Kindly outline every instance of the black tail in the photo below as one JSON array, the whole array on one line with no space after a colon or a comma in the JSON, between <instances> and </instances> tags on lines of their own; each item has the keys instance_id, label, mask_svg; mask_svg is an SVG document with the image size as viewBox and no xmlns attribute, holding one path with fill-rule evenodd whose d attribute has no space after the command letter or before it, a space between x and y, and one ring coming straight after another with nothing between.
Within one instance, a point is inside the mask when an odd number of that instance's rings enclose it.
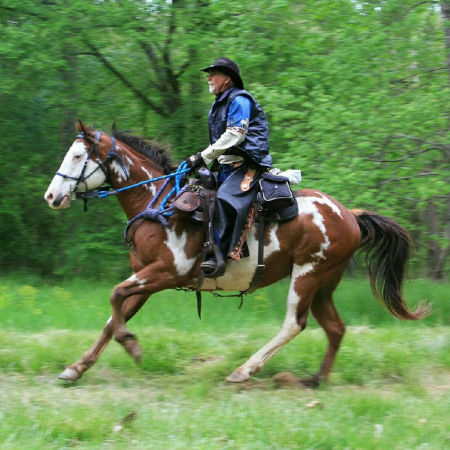
<instances>
[{"instance_id":1,"label":"black tail","mask_svg":"<svg viewBox=\"0 0 450 450\"><path fill-rule=\"evenodd\" d=\"M375 297L383 302L392 315L400 319L417 320L425 317L430 314L430 305L425 303L420 304L414 312L408 309L403 297L403 283L411 246L411 239L407 231L390 219L381 215L361 210L352 210L361 231L361 240L359 248L366 251L366 261L368 268L372 291Z\"/></svg>"}]
</instances>

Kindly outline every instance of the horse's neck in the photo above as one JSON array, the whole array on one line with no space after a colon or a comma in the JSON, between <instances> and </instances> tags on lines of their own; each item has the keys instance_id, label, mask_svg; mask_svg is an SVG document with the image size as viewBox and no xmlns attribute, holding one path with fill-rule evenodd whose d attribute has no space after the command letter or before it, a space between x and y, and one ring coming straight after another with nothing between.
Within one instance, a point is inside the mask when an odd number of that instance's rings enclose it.
<instances>
[{"instance_id":1,"label":"horse's neck","mask_svg":"<svg viewBox=\"0 0 450 450\"><path fill-rule=\"evenodd\" d=\"M121 143L118 152L123 159L125 166L127 170L129 179L127 180L122 168L120 168L116 161L111 163L111 184L114 189L124 188L145 181L163 176L164 172L157 164L141 155L137 152L131 150L125 145ZM125 190L118 195L118 199L128 219L130 219L134 217L145 209L155 197L159 193L158 197L155 201L153 207L157 208L171 188L171 182L167 185L163 192L159 192L164 182L163 180L153 182L144 184L140 186Z\"/></svg>"}]
</instances>

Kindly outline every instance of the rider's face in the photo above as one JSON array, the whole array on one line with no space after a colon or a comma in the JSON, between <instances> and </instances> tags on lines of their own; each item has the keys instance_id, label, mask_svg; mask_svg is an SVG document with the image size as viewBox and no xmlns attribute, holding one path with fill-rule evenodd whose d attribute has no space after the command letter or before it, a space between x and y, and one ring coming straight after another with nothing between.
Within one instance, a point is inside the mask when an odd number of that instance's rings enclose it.
<instances>
[{"instance_id":1,"label":"rider's face","mask_svg":"<svg viewBox=\"0 0 450 450\"><path fill-rule=\"evenodd\" d=\"M231 79L229 76L221 72L212 70L208 73L207 77L209 88L209 92L212 94L217 95L225 91L232 84Z\"/></svg>"}]
</instances>

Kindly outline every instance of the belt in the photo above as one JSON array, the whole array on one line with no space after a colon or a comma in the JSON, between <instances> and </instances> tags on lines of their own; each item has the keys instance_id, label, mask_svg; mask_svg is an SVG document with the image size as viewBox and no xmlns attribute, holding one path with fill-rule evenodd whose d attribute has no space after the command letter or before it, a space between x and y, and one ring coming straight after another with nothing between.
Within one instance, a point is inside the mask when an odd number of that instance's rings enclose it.
<instances>
[{"instance_id":1,"label":"belt","mask_svg":"<svg viewBox=\"0 0 450 450\"><path fill-rule=\"evenodd\" d=\"M229 168L233 169L238 168L244 165L244 162L242 161L240 162L238 162L226 164L221 164L219 165L225 168Z\"/></svg>"}]
</instances>

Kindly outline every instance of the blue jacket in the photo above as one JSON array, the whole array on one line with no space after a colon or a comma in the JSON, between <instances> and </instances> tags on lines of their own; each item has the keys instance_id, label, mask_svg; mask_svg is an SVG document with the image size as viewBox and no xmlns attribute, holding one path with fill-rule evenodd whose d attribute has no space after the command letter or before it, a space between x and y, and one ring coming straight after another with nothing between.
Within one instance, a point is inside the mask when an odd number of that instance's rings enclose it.
<instances>
[{"instance_id":1,"label":"blue jacket","mask_svg":"<svg viewBox=\"0 0 450 450\"><path fill-rule=\"evenodd\" d=\"M227 150L224 154L234 154L242 156L245 160L255 163L260 166L265 167L272 167L272 159L269 153L269 133L268 124L264 113L261 107L251 94L244 90L241 90L233 87L218 96L211 108L208 119L210 140L211 144L217 141L226 130L227 124L228 112L231 104L236 97L240 95L246 96L251 101L252 105L248 129L245 140L238 146L233 147Z\"/></svg>"}]
</instances>

